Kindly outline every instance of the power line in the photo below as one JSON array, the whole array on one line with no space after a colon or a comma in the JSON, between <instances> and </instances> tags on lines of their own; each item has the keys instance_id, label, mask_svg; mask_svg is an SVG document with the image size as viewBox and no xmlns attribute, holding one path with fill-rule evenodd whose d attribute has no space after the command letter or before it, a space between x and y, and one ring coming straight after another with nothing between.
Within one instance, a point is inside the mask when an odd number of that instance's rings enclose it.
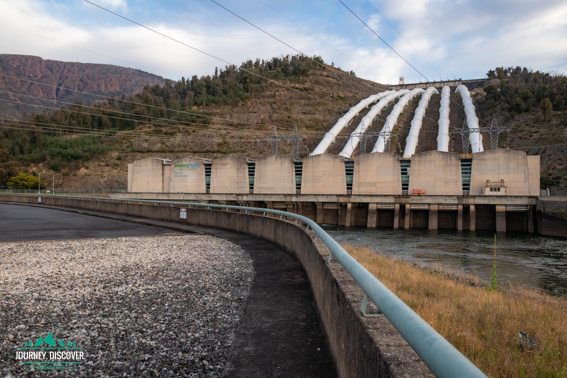
<instances>
[{"instance_id":1,"label":"power line","mask_svg":"<svg viewBox=\"0 0 567 378\"><path fill-rule=\"evenodd\" d=\"M413 48L416 53L434 69L441 76L443 76L426 58L422 56L419 52L410 42L406 40L403 36L379 11L370 1L371 0L367 0L368 2L376 11L388 24L405 42Z\"/></svg>"},{"instance_id":2,"label":"power line","mask_svg":"<svg viewBox=\"0 0 567 378\"><path fill-rule=\"evenodd\" d=\"M131 113L126 112L118 110L107 109L85 105L66 102L58 100L54 100L59 103L73 106L77 106L81 108L93 109L100 111L112 112L117 114L121 114L134 116L141 117L153 118L159 120L171 121L191 126L194 125L199 125L210 126L206 124L194 123L190 121L172 120L168 118L158 117L154 116ZM49 100L36 96L19 93L8 91L0 90L0 93L7 93L20 96L41 99L50 101ZM99 116L108 117L107 115L101 114L90 114L94 116ZM134 119L130 119L133 121L145 122ZM61 111L62 109L54 107L51 107ZM65 109L64 111L72 111L68 108L69 110ZM146 122L156 123L152 121L148 121ZM145 104L137 104L143 106Z\"/></svg>"},{"instance_id":3,"label":"power line","mask_svg":"<svg viewBox=\"0 0 567 378\"><path fill-rule=\"evenodd\" d=\"M426 79L428 81L430 80L425 76L412 65L402 56L392 47L382 38L371 28L355 13L341 0L338 1L347 9L362 23L377 37L397 55L413 69L420 75Z\"/></svg>"},{"instance_id":4,"label":"power line","mask_svg":"<svg viewBox=\"0 0 567 378\"><path fill-rule=\"evenodd\" d=\"M0 73L0 76L11 78L36 84L54 88L61 90L69 91L91 96L102 98L106 100L110 99L114 99L115 101L144 106L145 107L184 114L194 116L208 118L228 122L235 122L240 124L244 124L265 127L269 125L255 123L245 122L236 121L219 117L196 113L188 111L177 110L168 108L131 101L119 99L102 95L98 95L96 94L83 91L74 90L69 88L61 87L57 86L26 79L19 78L14 76L7 75Z\"/></svg>"},{"instance_id":5,"label":"power line","mask_svg":"<svg viewBox=\"0 0 567 378\"><path fill-rule=\"evenodd\" d=\"M63 109L53 106L26 103L2 99L0 101L11 103L18 105L25 105L35 107L41 107L49 109L54 109L55 111L85 114L95 117L103 117L142 123L149 123L157 125L176 126L192 127L204 129L216 129L225 130L225 126L231 126L229 125L224 125L204 124L195 122L178 120L146 115L141 115L133 113L124 112L119 110L107 109L64 102L60 102L74 106L101 111L105 111L111 113L128 115L136 117L150 118L154 118L158 120L163 120L171 122L169 123L156 122L155 120L140 120L133 118L124 118L112 116L105 114L98 114L86 112L80 112L70 108ZM0 92L3 92L15 95L33 98L46 101L53 101L41 97L5 91L0 90ZM256 130L253 131L257 133L270 132L267 130ZM257 125L266 127L267 125L255 124ZM145 104L135 103L142 106ZM221 118L221 120L230 121ZM235 121L233 122L240 123Z\"/></svg>"},{"instance_id":6,"label":"power line","mask_svg":"<svg viewBox=\"0 0 567 378\"><path fill-rule=\"evenodd\" d=\"M108 58L123 62L148 69L155 72L165 73L158 70L148 67L140 65L127 61L121 59L115 58L111 56L99 53L66 43L52 39L39 35L23 30L4 24L0 23L0 25L14 30L34 36L40 38L61 44L81 50ZM175 76L176 75L167 74L171 76Z\"/></svg>"},{"instance_id":7,"label":"power line","mask_svg":"<svg viewBox=\"0 0 567 378\"><path fill-rule=\"evenodd\" d=\"M167 35L150 28L144 25L113 12L88 0L82 0L90 4L130 22L164 37L201 53L218 60L222 62L231 66L237 67L237 65L208 53L202 50L196 48L183 42L168 36ZM277 82L247 69L240 67L239 69L252 75L266 80L276 85L290 89L299 93L303 95L307 95L304 92ZM333 104L325 100L321 99L320 100L330 104Z\"/></svg>"},{"instance_id":8,"label":"power line","mask_svg":"<svg viewBox=\"0 0 567 378\"><path fill-rule=\"evenodd\" d=\"M242 20L247 23L271 37L275 39L286 46L301 54L305 56L305 54L286 43L264 30L250 22L245 19L234 12L223 6L214 0L210 0L219 6ZM343 2L342 0L338 0L355 16L370 30L391 49L411 67L422 76L427 80L429 80L423 74L414 67L394 49L384 40L375 32L347 6ZM322 64L311 58L309 58L318 64ZM411 112L415 114L415 110ZM428 119L427 117L424 118Z\"/></svg>"},{"instance_id":9,"label":"power line","mask_svg":"<svg viewBox=\"0 0 567 378\"><path fill-rule=\"evenodd\" d=\"M151 135L143 134L143 130L123 130L119 131L113 130L109 130L87 129L78 127L61 125L48 123L40 123L0 118L0 122L5 123L8 121L8 126L4 125L3 128L13 128L20 129L25 131L40 132L44 131L53 133L70 132L81 135L92 135L102 137L117 137L122 138L126 137L143 138L148 138L162 140L168 140L177 138L177 135L168 136L164 135ZM223 138L215 137L195 137L191 136L189 140L224 140ZM255 138L253 139L232 139L229 141L269 141L269 138ZM29 123L26 125L21 125L18 123Z\"/></svg>"},{"instance_id":10,"label":"power line","mask_svg":"<svg viewBox=\"0 0 567 378\"><path fill-rule=\"evenodd\" d=\"M92 114L92 113L76 111L76 110L65 109L64 111L69 112L81 114L85 114L91 116L99 117L103 117L121 120L136 122L142 122L151 123L156 125L160 125L173 126L172 124L166 123L162 123L151 121L142 121L129 118L124 118L112 116L101 114ZM38 105L20 102L7 100L1 98L0 101L20 105L53 109L61 111L60 108L42 105ZM198 125L205 125L203 124L195 124ZM204 126L209 126L208 124Z\"/></svg>"},{"instance_id":11,"label":"power line","mask_svg":"<svg viewBox=\"0 0 567 378\"><path fill-rule=\"evenodd\" d=\"M303 56L309 59L315 63L323 67L327 66L310 57L305 54L287 43L279 39L273 35L259 27L232 11L220 4L214 0L210 0L214 3L240 19L274 39L286 46L297 52ZM373 93L373 91L368 89L364 87L360 84L355 81L352 81L361 87L366 91ZM341 75L343 74L338 70ZM347 79L353 80L350 78Z\"/></svg>"},{"instance_id":12,"label":"power line","mask_svg":"<svg viewBox=\"0 0 567 378\"><path fill-rule=\"evenodd\" d=\"M302 55L306 55L300 51L296 49L292 46L281 40L264 30L250 22L245 19L227 8L220 4L214 0L209 0L211 1L220 7L224 9L235 16L239 18L250 25L268 35L272 38L275 39L286 46Z\"/></svg>"},{"instance_id":13,"label":"power line","mask_svg":"<svg viewBox=\"0 0 567 378\"><path fill-rule=\"evenodd\" d=\"M376 73L367 67L361 64L350 58L350 57L318 37L314 34L299 25L278 11L272 7L268 4L261 0L257 0L259 1L267 7L271 9L278 14L304 31L311 35L318 40L334 50L352 62L368 71Z\"/></svg>"}]
</instances>

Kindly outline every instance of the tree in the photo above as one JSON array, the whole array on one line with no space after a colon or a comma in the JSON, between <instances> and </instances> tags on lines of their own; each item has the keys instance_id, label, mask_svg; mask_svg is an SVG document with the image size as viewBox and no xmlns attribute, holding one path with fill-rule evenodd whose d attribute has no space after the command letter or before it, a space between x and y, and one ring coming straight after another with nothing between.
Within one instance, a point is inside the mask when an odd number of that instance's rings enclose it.
<instances>
[{"instance_id":1,"label":"tree","mask_svg":"<svg viewBox=\"0 0 567 378\"><path fill-rule=\"evenodd\" d=\"M40 182L38 178L32 175L21 172L17 175L11 178L6 184L13 189L33 189L38 188Z\"/></svg>"},{"instance_id":2,"label":"tree","mask_svg":"<svg viewBox=\"0 0 567 378\"><path fill-rule=\"evenodd\" d=\"M546 121L548 116L552 114L553 106L549 98L546 98L542 100L540 104L542 113L544 117L544 121Z\"/></svg>"},{"instance_id":3,"label":"tree","mask_svg":"<svg viewBox=\"0 0 567 378\"><path fill-rule=\"evenodd\" d=\"M6 150L0 148L0 186L5 185L8 180L13 176L17 174L17 172L21 170L20 165Z\"/></svg>"}]
</instances>

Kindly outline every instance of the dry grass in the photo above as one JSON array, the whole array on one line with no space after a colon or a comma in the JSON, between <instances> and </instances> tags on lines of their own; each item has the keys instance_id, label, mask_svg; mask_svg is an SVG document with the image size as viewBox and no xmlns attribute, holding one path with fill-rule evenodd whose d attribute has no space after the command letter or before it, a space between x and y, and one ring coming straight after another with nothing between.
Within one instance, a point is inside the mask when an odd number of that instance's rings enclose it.
<instances>
[{"instance_id":1,"label":"dry grass","mask_svg":"<svg viewBox=\"0 0 567 378\"><path fill-rule=\"evenodd\" d=\"M345 245L345 249L389 288L418 314L490 377L567 377L567 299L554 297L538 291L518 288L503 291L490 291L481 286L470 286L470 279L459 280L414 266L409 263L387 258L365 248ZM519 344L518 331L524 331L542 346L541 350L526 350Z\"/></svg>"}]
</instances>

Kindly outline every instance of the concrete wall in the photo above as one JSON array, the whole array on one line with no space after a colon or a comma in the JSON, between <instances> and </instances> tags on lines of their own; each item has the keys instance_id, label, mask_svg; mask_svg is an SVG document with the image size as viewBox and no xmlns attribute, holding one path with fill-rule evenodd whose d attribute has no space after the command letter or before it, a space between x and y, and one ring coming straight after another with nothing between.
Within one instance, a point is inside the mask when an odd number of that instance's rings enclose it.
<instances>
[{"instance_id":1,"label":"concrete wall","mask_svg":"<svg viewBox=\"0 0 567 378\"><path fill-rule=\"evenodd\" d=\"M292 158L275 155L266 157L255 160L255 170L254 193L261 194L296 194L295 181L295 170Z\"/></svg>"},{"instance_id":2,"label":"concrete wall","mask_svg":"<svg viewBox=\"0 0 567 378\"><path fill-rule=\"evenodd\" d=\"M540 168L540 155L536 155L534 156L527 156L528 171L529 179L528 177L529 185L529 196L540 196L540 175L541 177Z\"/></svg>"},{"instance_id":3,"label":"concrete wall","mask_svg":"<svg viewBox=\"0 0 567 378\"><path fill-rule=\"evenodd\" d=\"M346 186L345 160L342 156L327 154L321 154L314 156L310 156L303 159L303 166L302 179L301 194L347 194Z\"/></svg>"},{"instance_id":4,"label":"concrete wall","mask_svg":"<svg viewBox=\"0 0 567 378\"><path fill-rule=\"evenodd\" d=\"M540 175L539 164L536 165L536 159L530 159L530 165L528 168L528 159L526 153L522 151L518 151L501 149L496 149L473 154L471 177L470 195L483 195L483 189L488 179L492 182L499 182L503 179L507 188L507 196L526 196L539 194L539 179ZM538 183L536 193L535 188L536 182Z\"/></svg>"},{"instance_id":5,"label":"concrete wall","mask_svg":"<svg viewBox=\"0 0 567 378\"><path fill-rule=\"evenodd\" d=\"M212 160L211 175L210 193L249 193L248 167L247 163L247 159L229 156L225 157L219 158Z\"/></svg>"},{"instance_id":6,"label":"concrete wall","mask_svg":"<svg viewBox=\"0 0 567 378\"><path fill-rule=\"evenodd\" d=\"M393 85L388 85L389 89L396 90L405 89L426 88L433 87L440 88L444 86L456 87L462 84L466 86L470 90L480 87L488 79L477 79L463 80L460 79L456 80L442 81L438 81L423 83L413 83Z\"/></svg>"},{"instance_id":7,"label":"concrete wall","mask_svg":"<svg viewBox=\"0 0 567 378\"><path fill-rule=\"evenodd\" d=\"M128 179L127 190L128 192L132 192L132 187L133 181L132 183L133 177L133 164L131 163L129 164L128 165Z\"/></svg>"},{"instance_id":8,"label":"concrete wall","mask_svg":"<svg viewBox=\"0 0 567 378\"><path fill-rule=\"evenodd\" d=\"M164 165L162 159L150 158L145 158L128 165L128 173L129 181L131 176L131 186L129 182L129 189L133 192L164 192Z\"/></svg>"},{"instance_id":9,"label":"concrete wall","mask_svg":"<svg viewBox=\"0 0 567 378\"><path fill-rule=\"evenodd\" d=\"M309 278L311 286L333 357L336 364L339 377L434 377L431 372L388 321L386 318L363 318L359 310L363 292L358 285L342 267L331 268L325 263L330 251L324 246L318 246L306 231L292 222L282 221L276 218L234 212L218 211L211 211L195 208L187 209L187 220L179 219L179 208L166 205L116 203L112 201L97 201L81 199L61 198L47 196L42 198L42 204L85 209L201 226L225 229L250 234L277 244L296 256L303 266ZM38 196L27 196L7 195L2 197L2 201L11 202L38 203Z\"/></svg>"},{"instance_id":10,"label":"concrete wall","mask_svg":"<svg viewBox=\"0 0 567 378\"><path fill-rule=\"evenodd\" d=\"M439 151L428 151L422 153L414 154L411 158L410 174L408 191L411 195L413 189L426 189L426 195L462 195L462 181L459 154Z\"/></svg>"},{"instance_id":11,"label":"concrete wall","mask_svg":"<svg viewBox=\"0 0 567 378\"><path fill-rule=\"evenodd\" d=\"M169 192L174 193L206 193L205 174L205 170L204 159L189 157L171 161L171 167L169 177Z\"/></svg>"},{"instance_id":12,"label":"concrete wall","mask_svg":"<svg viewBox=\"0 0 567 378\"><path fill-rule=\"evenodd\" d=\"M384 153L373 153L360 155L356 157L354 167L354 174L352 194L355 195L402 195L401 181L400 164L399 158L396 155Z\"/></svg>"}]
</instances>

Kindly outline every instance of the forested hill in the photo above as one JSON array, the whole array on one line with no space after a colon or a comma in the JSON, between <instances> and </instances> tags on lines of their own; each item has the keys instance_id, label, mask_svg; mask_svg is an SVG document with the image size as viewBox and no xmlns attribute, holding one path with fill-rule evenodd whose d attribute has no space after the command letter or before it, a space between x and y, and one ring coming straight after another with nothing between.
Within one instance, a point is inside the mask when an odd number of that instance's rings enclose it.
<instances>
[{"instance_id":1,"label":"forested hill","mask_svg":"<svg viewBox=\"0 0 567 378\"><path fill-rule=\"evenodd\" d=\"M211 158L227 155L240 156L254 159L271 154L274 131L289 138L297 126L301 138L299 157L308 155L337 120L363 98L388 89L383 85L359 78L355 74L324 63L321 57L283 56L269 59L248 60L238 67L211 68L211 75L198 77L189 75L176 82L166 81L162 84L147 85L131 96L115 96L99 102L93 107L78 103L45 113L25 116L20 121L0 123L0 187L19 171L60 173L54 185L67 188L126 188L127 164L141 158L157 156L172 159L188 156ZM544 73L518 67L500 68L489 72L484 86L471 91L482 127L489 127L494 114L500 126L508 127L509 132L500 136L500 147L526 151L530 155L541 155L542 188L550 188L554 194L567 194L567 79L559 74ZM419 152L435 149L438 126L440 96L436 95L428 108L420 140ZM411 120L421 98L415 97L400 116L394 130L400 134L392 139L391 153L402 154ZM339 153L350 134L371 108L361 111L327 151L334 154ZM460 95L453 93L451 105L451 128L463 126L464 116ZM396 102L392 102L375 121L370 131L375 132L381 129ZM277 148L280 155L292 155L290 140L283 140ZM455 152L462 152L460 135L452 134L451 150ZM485 134L485 149L490 148L490 138ZM367 141L370 146L376 141L374 136Z\"/></svg>"},{"instance_id":2,"label":"forested hill","mask_svg":"<svg viewBox=\"0 0 567 378\"><path fill-rule=\"evenodd\" d=\"M0 54L0 101L0 113L5 117L18 117L24 113L41 113L49 108L27 106L22 103L38 105L55 106L62 104L51 101L74 102L79 101L92 106L97 101L95 97L81 94L70 90L87 92L120 98L123 94L127 97L139 92L147 85L163 85L166 81L162 77L139 70L111 65L69 62L46 60L35 56ZM49 85L37 85L41 83ZM28 95L34 97L27 97L23 95Z\"/></svg>"}]
</instances>

